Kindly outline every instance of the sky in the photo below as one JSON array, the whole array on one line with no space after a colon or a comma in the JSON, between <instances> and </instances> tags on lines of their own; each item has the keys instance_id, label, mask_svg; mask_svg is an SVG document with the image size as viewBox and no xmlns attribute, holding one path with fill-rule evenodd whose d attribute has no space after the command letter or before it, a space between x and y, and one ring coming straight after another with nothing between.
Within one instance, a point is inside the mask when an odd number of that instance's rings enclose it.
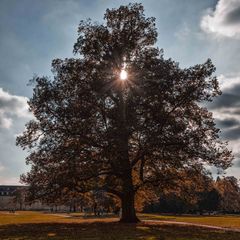
<instances>
[{"instance_id":1,"label":"sky","mask_svg":"<svg viewBox=\"0 0 240 240\"><path fill-rule=\"evenodd\" d=\"M29 168L25 163L26 152L15 146L15 137L24 130L24 126L33 116L28 111L27 101L32 96L32 86L26 85L34 75L51 76L51 61L56 58L65 58L73 56L72 49L77 37L77 28L80 21L89 18L100 23L104 21L103 16L107 8L115 8L133 2L142 2L147 17L155 16L159 36L157 46L163 49L165 58L171 58L178 62L182 68L205 62L210 57L216 67L216 76L218 77L223 94L207 107L212 111L217 125L221 130L221 139L229 141L229 148L233 151L235 158L233 166L226 171L226 175L232 175L240 179L240 0L147 0L143 1L107 0L20 0L0 0L0 6L0 145L0 184L19 184L19 174L26 172ZM216 169L212 168L213 173L216 177Z\"/></svg>"}]
</instances>

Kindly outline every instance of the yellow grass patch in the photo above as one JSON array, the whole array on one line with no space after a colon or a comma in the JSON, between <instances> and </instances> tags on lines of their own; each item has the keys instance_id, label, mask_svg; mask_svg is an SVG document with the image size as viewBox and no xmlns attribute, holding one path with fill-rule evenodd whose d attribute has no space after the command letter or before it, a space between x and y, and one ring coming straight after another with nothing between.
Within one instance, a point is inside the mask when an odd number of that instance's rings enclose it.
<instances>
[{"instance_id":1,"label":"yellow grass patch","mask_svg":"<svg viewBox=\"0 0 240 240\"><path fill-rule=\"evenodd\" d=\"M240 230L240 216L238 215L229 215L209 216L196 216L192 215L176 216L161 215L153 214L142 214L140 215L142 219L155 220L171 221L180 222L192 223L199 224L215 226L219 227L234 228L239 228Z\"/></svg>"},{"instance_id":2,"label":"yellow grass patch","mask_svg":"<svg viewBox=\"0 0 240 240\"><path fill-rule=\"evenodd\" d=\"M95 240L149 240L213 240L240 240L240 233L236 232L226 232L222 230L216 230L186 226L168 225L164 225L158 222L144 222L136 224L127 224L119 223L117 218L94 218L84 219L83 217L69 214L57 214L23 211L16 214L10 214L6 212L0 212L0 240L42 240L46 239L61 240L84 240L88 239ZM169 216L149 215L142 215L139 217L143 218L168 219L169 221ZM181 217L189 221L198 217ZM179 220L180 217L171 216L172 221ZM224 216L218 218L221 219L226 218L234 220L232 216L228 217ZM207 217L201 217L207 222L209 222Z\"/></svg>"}]
</instances>

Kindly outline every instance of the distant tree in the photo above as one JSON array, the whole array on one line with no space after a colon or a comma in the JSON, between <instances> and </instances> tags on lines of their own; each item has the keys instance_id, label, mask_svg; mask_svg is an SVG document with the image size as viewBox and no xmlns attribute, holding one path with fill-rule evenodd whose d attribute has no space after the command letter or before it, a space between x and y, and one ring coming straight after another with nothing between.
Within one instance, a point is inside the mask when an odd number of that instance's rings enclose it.
<instances>
[{"instance_id":1,"label":"distant tree","mask_svg":"<svg viewBox=\"0 0 240 240\"><path fill-rule=\"evenodd\" d=\"M195 170L188 170L184 175L183 181L180 182L180 197L183 199L186 206L184 211L191 212L195 212L197 211L201 213L206 212L210 212L218 210L220 202L220 195L218 191L215 187L215 183L210 172L205 170L202 166L198 166L197 170L195 165Z\"/></svg>"},{"instance_id":2,"label":"distant tree","mask_svg":"<svg viewBox=\"0 0 240 240\"><path fill-rule=\"evenodd\" d=\"M74 58L62 60L56 59L52 61L53 80L46 77L36 77L33 95L29 102L30 109L36 118L28 123L22 135L17 138L17 145L31 151L26 162L32 166L30 172L22 176L22 181L30 185L30 190L36 198L41 198L47 195L53 196L65 187L78 192L85 192L95 189L101 189L116 196L121 200L122 212L121 222L138 222L135 211L134 202L135 193L143 188L168 184L178 176L178 172L192 167L196 164L208 164L225 169L231 165L232 157L225 144L219 140L218 130L215 125L212 115L206 108L202 107L203 102L212 101L213 97L220 94L217 79L213 75L215 68L210 60L198 65L182 70L177 63L170 59L164 60L162 51L154 46L157 40L157 33L155 25L155 19L145 17L143 6L139 4L130 4L111 10L107 9L104 17L106 24L93 23L89 20L80 22L77 41L74 46L74 53L79 55L79 59ZM133 181L133 172L136 176ZM126 76L119 77L121 73Z\"/></svg>"},{"instance_id":3,"label":"distant tree","mask_svg":"<svg viewBox=\"0 0 240 240\"><path fill-rule=\"evenodd\" d=\"M189 168L178 173L178 175L175 179L170 185L162 187L157 195L159 197L159 201L151 205L147 204L144 209L144 210L148 212L169 213L188 213L208 211L216 211L220 200L220 196L217 190L215 189L214 184L215 183L212 177L210 172L205 170L201 165L196 165L191 169Z\"/></svg>"},{"instance_id":4,"label":"distant tree","mask_svg":"<svg viewBox=\"0 0 240 240\"><path fill-rule=\"evenodd\" d=\"M210 189L212 190L204 191L202 192L199 197L198 205L198 209L201 213L205 211L207 212L211 212L214 211L219 210L219 208L221 197L220 193L214 188Z\"/></svg>"},{"instance_id":5,"label":"distant tree","mask_svg":"<svg viewBox=\"0 0 240 240\"><path fill-rule=\"evenodd\" d=\"M235 213L240 212L240 187L238 181L235 177L231 176L227 176L229 177L224 177L222 178L218 177L216 181L216 188L221 196L220 205L219 207L221 211L228 213Z\"/></svg>"}]
</instances>

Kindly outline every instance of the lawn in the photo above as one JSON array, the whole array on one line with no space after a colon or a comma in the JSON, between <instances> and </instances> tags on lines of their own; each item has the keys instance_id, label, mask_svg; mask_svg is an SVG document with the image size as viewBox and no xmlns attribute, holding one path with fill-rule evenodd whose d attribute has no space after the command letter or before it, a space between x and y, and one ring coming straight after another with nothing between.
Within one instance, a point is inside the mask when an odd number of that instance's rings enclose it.
<instances>
[{"instance_id":1,"label":"lawn","mask_svg":"<svg viewBox=\"0 0 240 240\"><path fill-rule=\"evenodd\" d=\"M65 214L55 214L55 215L37 212L18 212L15 214L10 214L6 212L0 212L0 239L9 240L41 240L45 239L60 240L66 239L71 240L81 239L88 240L88 239L95 240L115 240L119 239L124 240L136 239L143 240L240 240L240 233L234 232L228 232L220 230L212 230L203 228L162 224L158 222L144 222L137 224L119 224L117 218L100 218L96 219L92 218L88 218L84 219L81 215L69 215L67 218ZM153 218L153 216L145 215L141 218ZM155 217L159 219L160 215ZM166 220L166 216L162 217Z\"/></svg>"},{"instance_id":2,"label":"lawn","mask_svg":"<svg viewBox=\"0 0 240 240\"><path fill-rule=\"evenodd\" d=\"M155 220L172 221L181 222L194 223L206 225L207 225L230 228L239 228L240 230L240 216L236 215L229 215L209 216L199 216L187 215L179 216L173 215L175 216L170 215L166 215L148 214L141 214L141 219L146 220Z\"/></svg>"}]
</instances>

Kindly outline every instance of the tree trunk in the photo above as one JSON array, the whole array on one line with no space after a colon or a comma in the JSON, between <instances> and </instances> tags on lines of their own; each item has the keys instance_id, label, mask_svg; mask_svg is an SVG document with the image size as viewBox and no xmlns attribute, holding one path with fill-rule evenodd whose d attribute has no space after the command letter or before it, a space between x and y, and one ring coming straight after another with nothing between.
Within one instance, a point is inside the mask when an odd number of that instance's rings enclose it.
<instances>
[{"instance_id":1,"label":"tree trunk","mask_svg":"<svg viewBox=\"0 0 240 240\"><path fill-rule=\"evenodd\" d=\"M126 107L127 103L125 101L123 96L124 90L124 85L122 85L122 89L120 93L119 92L120 104L119 114L120 113L119 119L120 123L119 136L119 147L121 167L120 172L122 172L122 195L121 199L122 211L120 222L129 223L134 223L139 222L139 220L136 215L134 204L134 198L135 194L133 185L132 176L132 168L129 159L128 151L129 131L126 120Z\"/></svg>"},{"instance_id":2,"label":"tree trunk","mask_svg":"<svg viewBox=\"0 0 240 240\"><path fill-rule=\"evenodd\" d=\"M136 223L140 221L137 217L136 214L134 204L134 198L135 194L133 188L132 179L130 178L127 180L126 178L123 185L123 195L121 199L122 211L120 222L129 223Z\"/></svg>"},{"instance_id":3,"label":"tree trunk","mask_svg":"<svg viewBox=\"0 0 240 240\"><path fill-rule=\"evenodd\" d=\"M76 204L74 202L73 207L73 212L76 212Z\"/></svg>"}]
</instances>

